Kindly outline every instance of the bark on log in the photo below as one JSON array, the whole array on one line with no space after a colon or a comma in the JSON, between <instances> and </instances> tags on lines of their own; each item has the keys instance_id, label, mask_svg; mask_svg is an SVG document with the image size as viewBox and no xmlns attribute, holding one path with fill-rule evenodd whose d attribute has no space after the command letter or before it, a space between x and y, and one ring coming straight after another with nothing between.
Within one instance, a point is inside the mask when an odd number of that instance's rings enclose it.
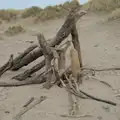
<instances>
[{"instance_id":1,"label":"bark on log","mask_svg":"<svg viewBox=\"0 0 120 120\"><path fill-rule=\"evenodd\" d=\"M29 76L30 78L32 74L39 70L43 67L44 67L45 63L45 60L41 61L43 62L40 62L30 69L29 69L24 72L17 75L12 78L12 79L16 79L17 80L22 81L28 78Z\"/></svg>"},{"instance_id":2,"label":"bark on log","mask_svg":"<svg viewBox=\"0 0 120 120\"><path fill-rule=\"evenodd\" d=\"M13 64L14 63L12 67L11 70L14 66L15 65L21 61L24 56L25 56L32 51L37 47L39 46L37 44L33 44L35 45L32 45L26 49L26 50L13 60Z\"/></svg>"},{"instance_id":3,"label":"bark on log","mask_svg":"<svg viewBox=\"0 0 120 120\"><path fill-rule=\"evenodd\" d=\"M13 55L14 54L10 55L10 57L8 61L1 67L0 68L0 78L2 74L8 70L13 66Z\"/></svg>"},{"instance_id":4,"label":"bark on log","mask_svg":"<svg viewBox=\"0 0 120 120\"><path fill-rule=\"evenodd\" d=\"M38 41L42 50L43 54L45 58L45 67L46 69L44 70L48 71L51 67L51 61L53 57L52 56L52 48L48 46L48 45L43 35L41 34L40 34L37 36L38 40ZM53 71L51 71L46 75L46 80L47 78L45 85L44 83L44 87L47 89L50 89L51 87L52 72Z\"/></svg>"},{"instance_id":5,"label":"bark on log","mask_svg":"<svg viewBox=\"0 0 120 120\"><path fill-rule=\"evenodd\" d=\"M72 9L66 19L64 24L63 24L61 28L51 42L50 41L50 46L55 47L53 46L60 44L70 33L72 28L73 28L75 21L76 23L79 19L81 17L86 14L86 11L82 11L81 12L80 7L79 7ZM41 48L37 48L37 49L32 51L32 52L28 54L18 63L13 66L11 70L17 70L24 66L25 66L37 59L39 57L43 55Z\"/></svg>"}]
</instances>

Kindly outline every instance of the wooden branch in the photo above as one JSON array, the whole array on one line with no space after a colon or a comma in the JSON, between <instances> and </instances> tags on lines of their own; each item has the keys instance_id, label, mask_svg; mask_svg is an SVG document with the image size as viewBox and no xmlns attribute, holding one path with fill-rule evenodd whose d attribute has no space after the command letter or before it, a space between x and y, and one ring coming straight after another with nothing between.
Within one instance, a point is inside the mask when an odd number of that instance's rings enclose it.
<instances>
[{"instance_id":1,"label":"wooden branch","mask_svg":"<svg viewBox=\"0 0 120 120\"><path fill-rule=\"evenodd\" d=\"M34 98L35 97L31 97L24 105L23 107L26 107L33 102Z\"/></svg>"},{"instance_id":2,"label":"wooden branch","mask_svg":"<svg viewBox=\"0 0 120 120\"><path fill-rule=\"evenodd\" d=\"M51 70L50 68L49 70L41 74L34 77L30 78L25 81L9 82L0 82L0 87L13 87L24 86L28 85L41 84L45 82L46 82L46 76Z\"/></svg>"},{"instance_id":3,"label":"wooden branch","mask_svg":"<svg viewBox=\"0 0 120 120\"><path fill-rule=\"evenodd\" d=\"M44 34L40 34L37 36L41 49L42 47L42 51L45 58L45 63L46 71L48 71L51 67L51 61L53 57L52 55L53 53L52 52L52 48L49 47L48 44L45 39L43 35ZM51 71L47 74L46 78L46 82L43 87L47 88L45 89L50 89L51 87L52 72L53 71Z\"/></svg>"},{"instance_id":4,"label":"wooden branch","mask_svg":"<svg viewBox=\"0 0 120 120\"><path fill-rule=\"evenodd\" d=\"M10 57L10 58L7 63L4 64L0 69L0 76L5 72L8 70L12 69L14 66L15 65L20 62L22 58L30 52L37 47L37 45L33 45L31 46L24 51L24 52L14 59L13 58L13 53Z\"/></svg>"},{"instance_id":5,"label":"wooden branch","mask_svg":"<svg viewBox=\"0 0 120 120\"><path fill-rule=\"evenodd\" d=\"M47 97L46 96L42 96L33 104L29 105L29 106L22 109L14 118L15 120L19 120L21 117L23 115L28 111L33 108L38 104L39 104L44 101Z\"/></svg>"},{"instance_id":6,"label":"wooden branch","mask_svg":"<svg viewBox=\"0 0 120 120\"><path fill-rule=\"evenodd\" d=\"M14 68L14 64L15 65L21 61L22 59L23 57L24 59L24 55L25 56L39 46L36 44L34 44L32 45L26 49L26 50L13 60L13 64L14 63L11 69Z\"/></svg>"},{"instance_id":7,"label":"wooden branch","mask_svg":"<svg viewBox=\"0 0 120 120\"><path fill-rule=\"evenodd\" d=\"M39 70L43 67L44 67L45 63L45 60L41 61L43 62L40 62L34 66L30 69L29 69L24 72L17 75L12 78L12 79L16 79L17 80L22 81L28 78L29 77L31 77L31 75Z\"/></svg>"},{"instance_id":8,"label":"wooden branch","mask_svg":"<svg viewBox=\"0 0 120 120\"><path fill-rule=\"evenodd\" d=\"M10 57L7 63L4 64L0 69L0 76L8 70L13 66L13 55L14 54L10 55Z\"/></svg>"},{"instance_id":9,"label":"wooden branch","mask_svg":"<svg viewBox=\"0 0 120 120\"><path fill-rule=\"evenodd\" d=\"M72 9L66 19L64 23L60 29L57 33L56 35L49 44L52 48L53 47L56 45L60 44L65 38L69 36L70 33L72 28L73 28L75 22L76 23L79 19L79 18L86 14L86 11L84 11L80 10L80 7L79 7ZM15 65L14 66L12 69L13 70L17 70L24 66L25 66L37 59L39 57L43 55L41 48L36 48L38 49L34 50L30 53L25 56L20 62ZM32 55L32 56L30 55L31 53Z\"/></svg>"},{"instance_id":10,"label":"wooden branch","mask_svg":"<svg viewBox=\"0 0 120 120\"><path fill-rule=\"evenodd\" d=\"M71 82L67 77L67 79L69 83L69 87L74 91L71 91L71 93L81 98L81 93L86 96L85 99L91 98L91 99L101 102L106 103L110 105L116 106L117 104L117 103L107 100L105 100L95 97L91 95L90 95L82 90L79 89L79 91L75 90L70 82ZM68 89L69 89L69 88L68 87Z\"/></svg>"},{"instance_id":11,"label":"wooden branch","mask_svg":"<svg viewBox=\"0 0 120 120\"><path fill-rule=\"evenodd\" d=\"M79 90L79 91L88 97L94 100L101 102L106 103L110 105L116 106L118 104L116 103L108 100L104 100L93 96L88 94L88 93L85 92L81 90Z\"/></svg>"},{"instance_id":12,"label":"wooden branch","mask_svg":"<svg viewBox=\"0 0 120 120\"><path fill-rule=\"evenodd\" d=\"M66 63L65 59L65 55L66 51L70 45L70 41L65 42L67 43L65 47L61 49L55 49L58 51L54 51L54 55L53 53L54 57L54 60L56 60L56 62L54 62L54 67L55 73L57 80L58 81L56 81L58 86L59 86L61 82L63 84L61 79L64 78L62 77L64 76L60 77L60 72L63 71L64 71L65 67L65 63ZM58 56L59 56L59 57L58 58Z\"/></svg>"},{"instance_id":13,"label":"wooden branch","mask_svg":"<svg viewBox=\"0 0 120 120\"><path fill-rule=\"evenodd\" d=\"M73 119L84 117L82 118L89 117L93 117L93 115L88 114L85 114L81 115L74 116L68 115L60 115L61 117L68 118L75 118Z\"/></svg>"},{"instance_id":14,"label":"wooden branch","mask_svg":"<svg viewBox=\"0 0 120 120\"><path fill-rule=\"evenodd\" d=\"M74 94L71 94L71 92L68 92L69 98L70 98L71 108L69 112L70 112L69 115L73 115L71 116L76 115L77 115L79 111L78 99L77 98ZM72 79L69 79L69 83L68 81L69 85L69 87L72 86L70 80Z\"/></svg>"}]
</instances>

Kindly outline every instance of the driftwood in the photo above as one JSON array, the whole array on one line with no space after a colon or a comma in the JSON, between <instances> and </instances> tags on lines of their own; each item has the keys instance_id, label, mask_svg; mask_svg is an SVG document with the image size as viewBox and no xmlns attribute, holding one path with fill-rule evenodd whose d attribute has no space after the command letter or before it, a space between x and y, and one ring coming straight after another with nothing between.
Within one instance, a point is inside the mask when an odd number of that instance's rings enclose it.
<instances>
[{"instance_id":1,"label":"driftwood","mask_svg":"<svg viewBox=\"0 0 120 120\"><path fill-rule=\"evenodd\" d=\"M4 64L0 69L0 76L8 70L13 66L13 55L14 54L10 55L10 57L7 63Z\"/></svg>"},{"instance_id":2,"label":"driftwood","mask_svg":"<svg viewBox=\"0 0 120 120\"><path fill-rule=\"evenodd\" d=\"M40 62L30 69L29 69L24 72L17 75L12 78L13 79L15 79L21 81L27 79L29 77L31 77L31 75L41 69L45 64L45 60L41 61L43 62Z\"/></svg>"},{"instance_id":3,"label":"driftwood","mask_svg":"<svg viewBox=\"0 0 120 120\"><path fill-rule=\"evenodd\" d=\"M110 105L116 106L118 104L116 103L108 100L104 100L100 98L94 97L94 96L87 93L82 90L79 89L79 91L75 90L73 86L72 88L71 85L66 89L69 91L71 91L71 93L81 98L81 93L86 96L85 99L90 99L100 102L106 103ZM69 90L72 89L74 91ZM68 80L70 81L69 78ZM69 89L69 87L70 87L70 88Z\"/></svg>"},{"instance_id":4,"label":"driftwood","mask_svg":"<svg viewBox=\"0 0 120 120\"><path fill-rule=\"evenodd\" d=\"M74 117L74 118L87 116L85 115L87 114L80 116L76 115L77 113L78 114L79 109L78 104L78 98L94 100L105 103L115 106L117 105L117 103L110 101L101 99L88 94L80 89L79 88L78 79L78 74L75 73L75 71L77 67L73 67L75 69L69 68L71 67L66 68L65 65L65 53L68 48L71 44L66 44L66 47L62 48L59 46L61 42L70 35L71 33L73 46L78 54L77 58L79 62L78 61L79 64L75 66L79 66L78 70L80 74L79 73L79 78L81 81L81 85L82 83L82 76L84 72L84 70L97 71L102 71L102 70L83 68L82 61L80 45L79 39L78 32L76 28L76 23L80 17L81 17L86 14L86 12L79 9L81 8L79 7L72 9L66 19L65 22L54 38L52 38L49 42L45 40L45 38L42 33L37 35L39 46L37 45L30 46L30 47L17 57L17 58L13 59L13 55L10 59L5 65L1 67L0 72L1 75L8 70L17 70L24 66L25 66L42 56L44 56L44 60L40 62L30 69L12 78L14 79L18 79L19 81L7 83L3 82L0 82L0 87L12 87L19 86L36 84L40 84L44 83L43 86L44 87L48 89L52 87L52 86L56 84L63 87L67 90L71 97L72 102L72 106L70 114L70 115L66 117ZM15 120L19 120L23 114L34 107L36 105L45 100L46 98L45 96L41 96L39 100L34 103L32 101L34 100L33 96L23 107L23 111L22 109L14 118ZM35 76L32 76L32 74L43 68L44 66L46 70L42 72ZM73 62L73 66L74 66L75 62ZM73 57L76 59L75 57L76 55ZM119 69L115 69L113 70L117 70ZM74 73L77 75L73 75ZM75 115L75 116L70 116L73 115Z\"/></svg>"},{"instance_id":5,"label":"driftwood","mask_svg":"<svg viewBox=\"0 0 120 120\"><path fill-rule=\"evenodd\" d=\"M51 41L49 44L50 46L54 47L56 45L60 44L65 38L69 36L69 34L70 34L75 22L76 22L80 19L79 18L86 14L86 11L80 10L80 7L78 7L73 9L72 9L66 19L64 23L56 35ZM25 56L18 64L14 65L15 66L11 69L13 70L17 70L22 67L27 65L35 60L39 57L43 55L41 48L36 48L38 49L34 50ZM32 53L32 57L31 55Z\"/></svg>"},{"instance_id":6,"label":"driftwood","mask_svg":"<svg viewBox=\"0 0 120 120\"><path fill-rule=\"evenodd\" d=\"M41 34L40 34L37 36L38 40L38 41L42 50L43 54L45 58L45 67L46 69L44 70L48 71L51 67L51 61L53 57L52 54L53 56L52 49L52 48L48 46L48 45L43 35ZM51 86L52 75L52 71L50 71L46 76L46 83L44 85L45 88L49 89Z\"/></svg>"},{"instance_id":7,"label":"driftwood","mask_svg":"<svg viewBox=\"0 0 120 120\"><path fill-rule=\"evenodd\" d=\"M50 46L54 46L61 43L63 39L64 40L71 32L72 40L73 44L75 48L78 52L80 64L80 67L82 67L82 60L81 53L80 44L78 36L78 33L76 27L76 23L79 18L86 14L86 12L84 11L80 11L80 13L79 14L74 11L71 11L62 27L61 28L58 32L55 38L51 41ZM20 80L24 80L32 74L37 71L41 69L45 64L45 60L36 65L32 68L28 70L23 73L20 74L12 78L22 81ZM26 59L22 61L24 61L27 60L27 63L29 63L29 60L31 60L30 57L31 54L29 54L25 57ZM34 56L34 54L39 54L42 55L41 51L40 53L38 53L38 49L36 49L32 55ZM73 15L73 13L76 14L78 15ZM29 58L29 59L28 61L27 59ZM21 61L22 65L23 63ZM18 64L19 66L20 64L20 63ZM29 57L27 57L28 55ZM66 35L63 35L64 34Z\"/></svg>"},{"instance_id":8,"label":"driftwood","mask_svg":"<svg viewBox=\"0 0 120 120\"><path fill-rule=\"evenodd\" d=\"M11 69L15 67L14 66L22 60L22 58L23 58L29 53L35 49L35 48L39 46L36 44L34 44L32 45L26 49L26 50L13 60L13 65Z\"/></svg>"},{"instance_id":9,"label":"driftwood","mask_svg":"<svg viewBox=\"0 0 120 120\"><path fill-rule=\"evenodd\" d=\"M34 104L30 104L29 106L23 108L14 118L14 120L19 120L21 117L23 115L28 111L33 108L38 104L39 104L44 101L47 97L46 96L42 96L37 100L36 100Z\"/></svg>"},{"instance_id":10,"label":"driftwood","mask_svg":"<svg viewBox=\"0 0 120 120\"><path fill-rule=\"evenodd\" d=\"M35 97L31 97L24 105L23 107L26 107L33 102L34 98Z\"/></svg>"}]
</instances>

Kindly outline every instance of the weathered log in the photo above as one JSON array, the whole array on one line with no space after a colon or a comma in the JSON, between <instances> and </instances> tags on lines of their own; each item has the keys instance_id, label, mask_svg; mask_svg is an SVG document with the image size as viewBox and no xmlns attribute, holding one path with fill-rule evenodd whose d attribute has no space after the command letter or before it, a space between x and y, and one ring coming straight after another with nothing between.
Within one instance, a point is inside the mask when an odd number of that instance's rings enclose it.
<instances>
[{"instance_id":1,"label":"weathered log","mask_svg":"<svg viewBox=\"0 0 120 120\"><path fill-rule=\"evenodd\" d=\"M51 40L50 45L50 46L54 47L54 46L59 44L67 37L68 37L74 25L74 23L78 21L80 17L81 17L86 14L86 11L80 10L80 7L79 7L72 9L66 19L64 23L54 38ZM32 51L32 52L28 54L18 63L13 66L11 70L17 70L24 66L25 66L37 59L39 57L43 55L41 48L37 48L37 49Z\"/></svg>"},{"instance_id":2,"label":"weathered log","mask_svg":"<svg viewBox=\"0 0 120 120\"><path fill-rule=\"evenodd\" d=\"M24 81L19 81L15 82L11 81L13 82L0 82L0 87L16 87L29 85L40 84L44 83L46 80L46 74L51 70L47 71L42 74L38 75L34 77L32 77Z\"/></svg>"},{"instance_id":3,"label":"weathered log","mask_svg":"<svg viewBox=\"0 0 120 120\"><path fill-rule=\"evenodd\" d=\"M29 69L24 72L17 75L12 78L13 79L15 79L21 81L27 79L29 76L30 78L32 74L39 70L43 67L44 67L45 63L45 60L41 61L43 62L40 62L30 69Z\"/></svg>"},{"instance_id":4,"label":"weathered log","mask_svg":"<svg viewBox=\"0 0 120 120\"><path fill-rule=\"evenodd\" d=\"M32 51L37 47L39 46L36 44L34 44L32 45L26 49L26 50L13 60L13 64L14 63L12 67L11 70L14 66L15 65L21 61L24 56L25 56Z\"/></svg>"},{"instance_id":5,"label":"weathered log","mask_svg":"<svg viewBox=\"0 0 120 120\"><path fill-rule=\"evenodd\" d=\"M5 72L10 69L13 65L13 55L14 54L10 55L10 57L8 61L1 67L0 68L0 76Z\"/></svg>"},{"instance_id":6,"label":"weathered log","mask_svg":"<svg viewBox=\"0 0 120 120\"><path fill-rule=\"evenodd\" d=\"M52 48L48 46L48 45L47 41L46 41L44 36L41 34L40 34L37 36L38 40L38 41L42 50L43 54L45 58L45 70L48 71L51 67L51 61L53 57L52 56ZM43 86L44 88L49 89L51 88L52 72L51 70L46 76L46 81L44 85Z\"/></svg>"}]
</instances>

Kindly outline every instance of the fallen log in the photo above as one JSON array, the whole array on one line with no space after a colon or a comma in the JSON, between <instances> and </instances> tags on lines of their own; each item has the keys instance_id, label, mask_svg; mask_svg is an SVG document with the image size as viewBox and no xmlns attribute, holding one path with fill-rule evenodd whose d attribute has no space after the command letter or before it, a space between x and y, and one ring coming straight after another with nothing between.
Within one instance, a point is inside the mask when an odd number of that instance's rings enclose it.
<instances>
[{"instance_id":1,"label":"fallen log","mask_svg":"<svg viewBox=\"0 0 120 120\"><path fill-rule=\"evenodd\" d=\"M50 41L49 45L52 47L54 47L54 46L59 44L67 37L68 37L71 32L72 29L74 25L79 19L81 17L86 14L86 11L80 10L80 7L79 7L72 9L66 19L64 23L60 29L57 33L55 37ZM25 66L37 59L39 57L43 55L42 50L41 48L36 48L38 49L34 50L28 54L18 63L13 66L11 70L17 70L24 66Z\"/></svg>"},{"instance_id":2,"label":"fallen log","mask_svg":"<svg viewBox=\"0 0 120 120\"><path fill-rule=\"evenodd\" d=\"M13 55L14 54L10 55L10 57L8 61L1 67L0 68L0 78L1 76L1 75L11 68L13 65Z\"/></svg>"},{"instance_id":3,"label":"fallen log","mask_svg":"<svg viewBox=\"0 0 120 120\"><path fill-rule=\"evenodd\" d=\"M13 64L14 63L12 67L14 67L14 65L15 65L21 61L24 56L25 56L32 51L37 47L39 46L36 44L34 44L32 45L26 49L26 50L13 60ZM11 69L12 69L12 68L11 67Z\"/></svg>"},{"instance_id":4,"label":"fallen log","mask_svg":"<svg viewBox=\"0 0 120 120\"><path fill-rule=\"evenodd\" d=\"M44 67L45 63L45 60L41 61L43 62L40 62L30 69L29 69L24 72L17 75L12 78L13 79L15 79L21 81L27 79L29 77L31 77L31 75L39 70L43 67Z\"/></svg>"}]
</instances>

